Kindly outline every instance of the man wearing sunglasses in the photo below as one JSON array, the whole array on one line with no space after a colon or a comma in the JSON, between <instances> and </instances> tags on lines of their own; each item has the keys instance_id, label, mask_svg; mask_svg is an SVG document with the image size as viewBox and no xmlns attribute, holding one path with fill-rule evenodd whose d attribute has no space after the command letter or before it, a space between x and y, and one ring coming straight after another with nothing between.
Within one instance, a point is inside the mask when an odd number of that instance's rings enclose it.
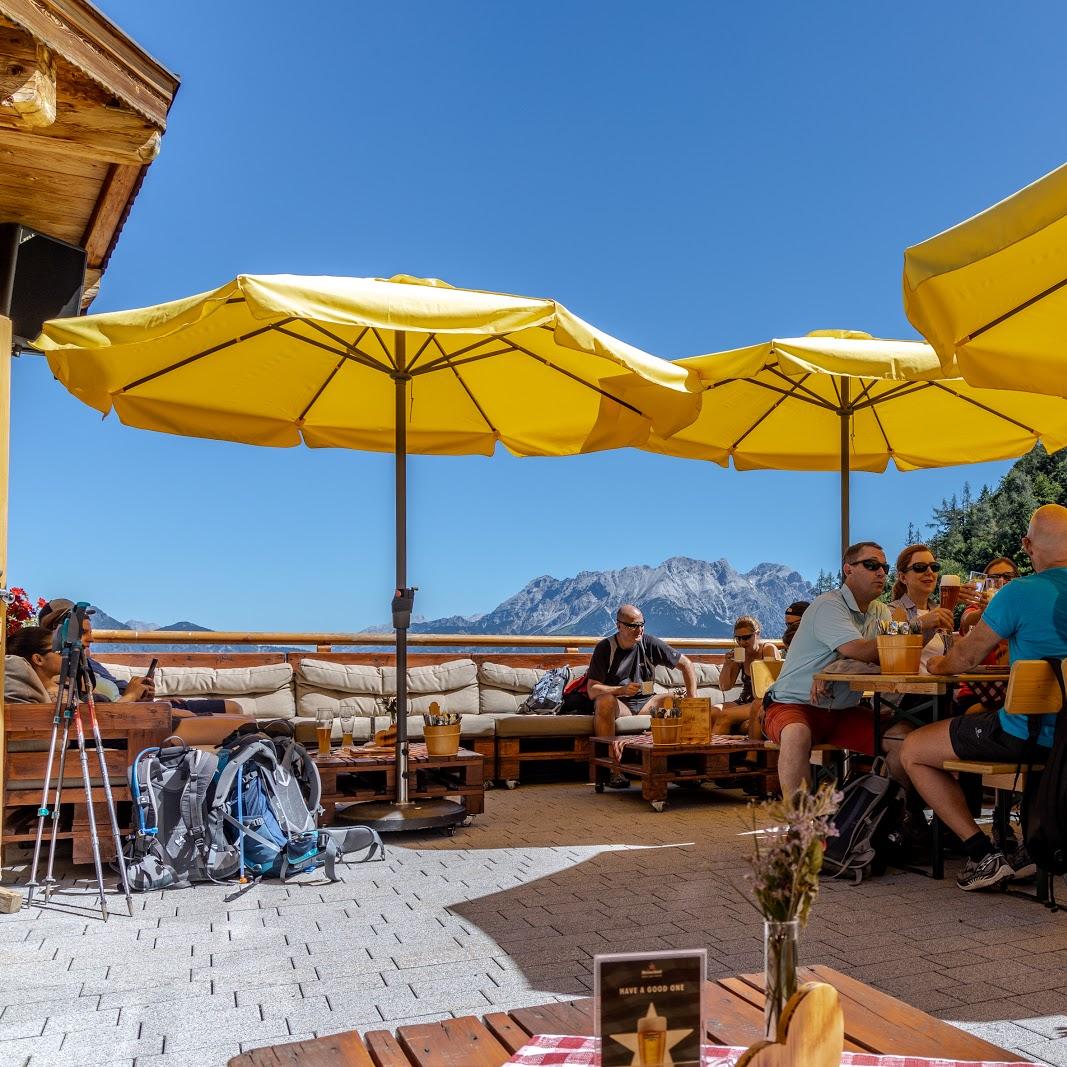
<instances>
[{"instance_id":1,"label":"man wearing sunglasses","mask_svg":"<svg viewBox=\"0 0 1067 1067\"><path fill-rule=\"evenodd\" d=\"M842 563L843 585L816 598L805 611L791 643L780 675L765 699L764 733L780 746L778 773L784 796L808 784L812 744L827 743L863 753L874 754L873 709L859 705L861 695L842 682L826 688L816 684L813 677L839 658L878 663L877 639L881 622L892 620L889 608L878 600L884 588L888 571L885 554L880 545L870 541L854 544L846 550Z\"/></svg>"},{"instance_id":2,"label":"man wearing sunglasses","mask_svg":"<svg viewBox=\"0 0 1067 1067\"><path fill-rule=\"evenodd\" d=\"M697 696L697 673L692 661L661 640L645 632L644 618L640 609L631 604L623 604L616 613L617 633L600 641L594 649L588 670L588 696L595 702L594 723L596 736L613 736L616 731L615 722L618 717L645 714L661 703L666 694L653 694L652 686L656 666L677 667L683 675L687 696ZM622 782L609 784L629 784L623 776Z\"/></svg>"},{"instance_id":3,"label":"man wearing sunglasses","mask_svg":"<svg viewBox=\"0 0 1067 1067\"><path fill-rule=\"evenodd\" d=\"M1052 748L1057 715L1008 715L1001 708L957 716L916 729L903 744L902 762L913 783L940 819L962 840L967 857L956 884L965 891L994 888L1011 879L1036 874L1036 867L1022 847L1007 857L975 823L957 779L941 768L947 759L974 760L1019 764L1027 759L1029 719L1038 730L1036 763L1046 762L1041 750ZM953 644L948 654L932 658L926 666L931 674L948 675L963 673L976 667L1003 639L1008 641L1010 661L1067 657L1067 508L1051 503L1034 511L1021 546L1033 562L1034 574L1012 580L997 592L968 633Z\"/></svg>"}]
</instances>

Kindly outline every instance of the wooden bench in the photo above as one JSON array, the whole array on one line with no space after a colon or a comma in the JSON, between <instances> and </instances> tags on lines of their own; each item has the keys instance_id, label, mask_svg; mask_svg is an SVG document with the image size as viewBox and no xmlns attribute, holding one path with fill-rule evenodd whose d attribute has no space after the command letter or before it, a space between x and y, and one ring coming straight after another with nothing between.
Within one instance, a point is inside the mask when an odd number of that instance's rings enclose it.
<instances>
[{"instance_id":1,"label":"wooden bench","mask_svg":"<svg viewBox=\"0 0 1067 1067\"><path fill-rule=\"evenodd\" d=\"M34 841L54 711L53 705L26 704L4 705L4 778L0 846ZM122 833L127 832L130 818L127 771L130 763L142 749L158 744L172 732L171 705L162 702L96 704L97 721L105 744L105 757ZM71 840L74 863L86 863L92 860L88 812L73 726L68 744L58 840ZM106 861L115 858L96 753L89 752L93 804L96 816L102 858ZM88 749L93 747L91 732L84 718ZM53 784L58 770L58 750L53 768Z\"/></svg>"}]
</instances>

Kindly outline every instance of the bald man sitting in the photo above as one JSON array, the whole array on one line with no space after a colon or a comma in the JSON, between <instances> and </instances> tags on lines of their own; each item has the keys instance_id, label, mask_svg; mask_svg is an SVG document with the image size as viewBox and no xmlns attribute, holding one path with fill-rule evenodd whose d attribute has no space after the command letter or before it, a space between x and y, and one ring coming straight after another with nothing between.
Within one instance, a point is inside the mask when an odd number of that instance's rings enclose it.
<instances>
[{"instance_id":1,"label":"bald man sitting","mask_svg":"<svg viewBox=\"0 0 1067 1067\"><path fill-rule=\"evenodd\" d=\"M905 738L900 758L910 779L941 820L962 840L968 858L956 882L961 890L991 889L1013 878L1031 876L1037 869L1022 847L1006 857L978 827L970 813L957 779L940 767L945 760L985 760L1018 764L1024 756L1030 716L1008 716L1002 709L961 716L922 727ZM997 592L974 627L946 655L930 660L929 673L946 675L964 672L978 666L1001 640L1008 640L1010 661L1067 656L1067 508L1049 504L1034 511L1021 545L1032 561L1035 574L1012 581ZM1050 749L1053 743L1056 715L1042 715L1037 744Z\"/></svg>"},{"instance_id":2,"label":"bald man sitting","mask_svg":"<svg viewBox=\"0 0 1067 1067\"><path fill-rule=\"evenodd\" d=\"M606 737L615 735L615 722L618 717L648 713L662 702L667 693L653 694L654 668L659 665L681 670L688 696L697 696L697 673L692 661L661 640L646 633L643 613L633 604L623 604L618 609L616 618L617 634L600 641L594 649L588 671L588 696L595 702L594 729L596 736ZM624 788L629 784L625 776L615 775L608 784L615 788Z\"/></svg>"}]
</instances>

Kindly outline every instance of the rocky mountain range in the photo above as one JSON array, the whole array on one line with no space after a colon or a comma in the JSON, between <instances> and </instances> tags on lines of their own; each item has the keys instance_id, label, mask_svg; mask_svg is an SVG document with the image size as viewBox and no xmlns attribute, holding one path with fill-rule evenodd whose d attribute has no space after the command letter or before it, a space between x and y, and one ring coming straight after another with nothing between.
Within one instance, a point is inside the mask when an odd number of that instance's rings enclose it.
<instances>
[{"instance_id":1,"label":"rocky mountain range","mask_svg":"<svg viewBox=\"0 0 1067 1067\"><path fill-rule=\"evenodd\" d=\"M756 616L766 637L781 636L784 609L791 601L813 597L812 586L798 572L783 564L764 562L746 572L739 572L725 559L710 561L675 556L655 566L635 565L609 571L583 571L571 578L560 579L545 575L534 579L486 614L428 619L417 615L410 630L425 633L596 635L612 632L618 604L632 601L641 607L651 633L666 636L724 637L731 635L734 621L742 613ZM97 608L93 628L123 630L205 630L209 628L186 620L162 626L133 618L123 623ZM200 651L280 651L266 646L202 646ZM375 633L391 631L389 623L361 627L358 632ZM144 646L112 644L107 647L113 651L139 650ZM179 645L153 645L159 651L181 650Z\"/></svg>"},{"instance_id":2,"label":"rocky mountain range","mask_svg":"<svg viewBox=\"0 0 1067 1067\"><path fill-rule=\"evenodd\" d=\"M666 636L730 636L736 617L745 613L757 617L766 636L781 636L784 609L792 600L812 598L813 588L798 572L785 565L767 562L741 574L725 559L709 561L674 556L656 566L635 565L612 571L583 571L573 578L559 579L547 575L534 579L487 614L427 620L411 626L414 632L490 634L596 635L612 632L617 605L629 601L641 607L650 632Z\"/></svg>"}]
</instances>

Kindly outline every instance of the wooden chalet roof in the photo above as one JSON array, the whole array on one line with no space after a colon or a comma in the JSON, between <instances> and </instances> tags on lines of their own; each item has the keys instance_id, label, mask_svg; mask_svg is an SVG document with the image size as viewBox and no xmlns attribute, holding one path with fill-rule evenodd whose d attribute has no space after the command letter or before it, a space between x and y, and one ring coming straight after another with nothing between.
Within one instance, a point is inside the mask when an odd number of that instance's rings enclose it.
<instances>
[{"instance_id":1,"label":"wooden chalet roof","mask_svg":"<svg viewBox=\"0 0 1067 1067\"><path fill-rule=\"evenodd\" d=\"M0 0L0 222L16 222L86 249L88 263L83 307L90 303L147 168L158 155L168 112L180 81L86 0Z\"/></svg>"}]
</instances>

